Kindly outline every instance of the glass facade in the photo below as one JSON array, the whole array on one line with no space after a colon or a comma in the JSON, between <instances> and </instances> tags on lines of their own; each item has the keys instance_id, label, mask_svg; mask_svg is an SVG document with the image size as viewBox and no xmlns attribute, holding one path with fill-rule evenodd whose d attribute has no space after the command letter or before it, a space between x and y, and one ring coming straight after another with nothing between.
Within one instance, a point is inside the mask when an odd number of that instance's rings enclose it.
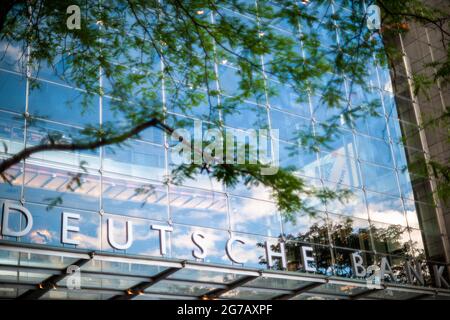
<instances>
[{"instance_id":1,"label":"glass facade","mask_svg":"<svg viewBox=\"0 0 450 320\"><path fill-rule=\"evenodd\" d=\"M386 257L394 270L400 269L408 258L414 257L426 260L433 256L424 251L424 240L433 241L433 231L421 217L431 204L416 201L407 167L407 154L401 138L405 133L419 129L415 124L399 119L399 107L394 98L389 70L374 60L367 64L372 92L353 89L349 95L350 81L343 79L342 97L350 96L350 104L354 105L369 98L379 99L378 116L371 116L357 121L354 129L343 126L342 135L316 152L304 151L294 155L289 151L296 148L295 130L304 129L316 132L320 130L319 124L332 117L334 111L321 104L320 94L307 94L302 99L289 87L263 71L257 76L264 80L265 95L250 97L231 115L218 114L227 126L238 129L265 127L279 130L280 166L296 165L296 174L316 187L349 188L353 193L347 202L308 200L317 208L314 216L299 212L295 223L282 217L268 191L262 187L246 188L243 184L230 189L202 175L178 185L164 184L173 166L170 157L169 137L156 129L148 129L139 140L130 140L124 147L110 146L91 151L57 152L41 152L10 168L7 173L11 178L11 185L3 181L0 185L0 199L21 203L34 215L33 229L24 237L2 236L2 240L118 253L128 255L161 257L158 233L151 231L150 225L168 225L174 229L167 236L167 251L163 258L187 259L207 263L250 268L265 268L263 242L284 239L288 253L288 271L302 271L303 264L296 248L305 245L313 247L317 274L352 278L350 254L360 253L368 265ZM44 68L32 74L40 83L40 88L30 88L13 63L18 47L0 43L4 59L0 65L0 139L3 146L2 158L10 156L25 146L35 145L51 134L60 134L69 140L75 138L83 126L120 118L111 108L109 96L93 98L87 109L81 112L80 89L72 87ZM224 59L214 66L218 76L217 88L221 93L216 104L236 94L239 73L236 65ZM283 293L276 290L298 288L301 283L273 281L271 291L258 290L259 282L227 293L225 298L271 298ZM193 287L173 279L144 291L198 295L218 288L225 283L223 277L218 281ZM107 240L107 219L114 219L117 230L125 230L127 221L133 221L134 243L125 250L114 249ZM78 245L63 244L61 240L61 212L80 214ZM170 90L161 85L159 94L166 97L167 114L188 121L208 119L206 107L198 106L188 115L170 106ZM308 57L298 36L303 32L317 32L317 27L301 26L296 31L282 21L274 21L269 27L297 42L299 50ZM87 279L81 286L98 282L104 287L127 289L136 284L136 279L108 277ZM191 252L198 249L189 238L192 232L201 232L208 240L206 257L197 260ZM231 235L243 239L245 244L234 252L241 264L227 258L224 249ZM340 42L341 31L337 25L334 31L320 34L323 47ZM233 15L251 24L258 24L256 18L223 8L225 14ZM330 19L334 12L347 12L336 0L323 14ZM330 284L312 292L325 296L339 289ZM23 222L19 216L11 215L10 224L18 230ZM124 232L119 232L116 241L122 243L127 240ZM271 56L263 56L260 61L263 65L270 61ZM205 11L205 19L218 19ZM39 275L34 275L29 281L39 282ZM84 161L85 172L80 169L79 162ZM164 63L156 61L155 66L164 68ZM69 298L64 291L59 298ZM358 294L358 288L348 294Z\"/></svg>"}]
</instances>

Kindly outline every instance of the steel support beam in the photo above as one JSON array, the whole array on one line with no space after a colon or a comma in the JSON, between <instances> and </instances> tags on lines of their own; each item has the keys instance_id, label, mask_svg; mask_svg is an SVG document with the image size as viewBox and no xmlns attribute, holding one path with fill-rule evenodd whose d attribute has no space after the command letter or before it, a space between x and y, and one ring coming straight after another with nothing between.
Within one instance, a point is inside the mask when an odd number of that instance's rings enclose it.
<instances>
[{"instance_id":1,"label":"steel support beam","mask_svg":"<svg viewBox=\"0 0 450 320\"><path fill-rule=\"evenodd\" d=\"M320 282L316 282L318 283L312 283L294 290L293 289L292 293L279 295L279 296L274 297L273 300L288 300L294 298L294 297L306 292L307 292L313 289L321 286L326 283Z\"/></svg>"},{"instance_id":2,"label":"steel support beam","mask_svg":"<svg viewBox=\"0 0 450 320\"><path fill-rule=\"evenodd\" d=\"M229 284L227 284L225 288L221 288L215 289L201 296L200 299L206 300L210 300L218 298L222 295L234 289L242 286L249 282L250 282L258 278L260 276L246 276L233 282Z\"/></svg>"},{"instance_id":3,"label":"steel support beam","mask_svg":"<svg viewBox=\"0 0 450 320\"><path fill-rule=\"evenodd\" d=\"M39 284L37 286L35 289L28 290L21 295L15 299L22 300L34 300L38 299L44 295L51 290L56 288L58 282L62 280L71 275L71 273L67 273L67 271L65 268L61 270L59 274L52 275ZM70 265L78 266L80 268L92 259L93 255L91 253L91 259L80 259Z\"/></svg>"},{"instance_id":4,"label":"steel support beam","mask_svg":"<svg viewBox=\"0 0 450 320\"><path fill-rule=\"evenodd\" d=\"M355 294L351 296L350 297L351 300L357 300L365 297L368 296L373 293L385 289L369 289L360 293Z\"/></svg>"},{"instance_id":5,"label":"steel support beam","mask_svg":"<svg viewBox=\"0 0 450 320\"><path fill-rule=\"evenodd\" d=\"M431 293L429 294L418 294L418 295L408 299L406 300L424 300L422 299L433 297L437 295L435 293Z\"/></svg>"},{"instance_id":6,"label":"steel support beam","mask_svg":"<svg viewBox=\"0 0 450 320\"><path fill-rule=\"evenodd\" d=\"M159 267L180 269L184 268L197 271L208 271L222 273L230 273L244 277L229 284L217 284L221 287L196 298L215 298L227 292L259 277L277 278L289 280L304 281L316 283L326 283L327 278L323 277L306 275L299 276L288 272L276 272L269 270L261 270L232 266L227 266L175 259L147 257L106 252L90 252L86 250L64 247L55 247L24 243L19 243L0 239L0 250L15 252L73 258L81 266L83 261L87 262L91 259L101 262L113 262L131 264L140 264ZM52 289L67 289L56 283L69 275L66 269L61 269L48 266L44 267L12 265L0 264L0 270L44 273L48 273L48 278L38 285L27 284L26 291L18 299L37 299ZM117 289L110 293L115 296L121 296L138 290L137 294L142 293L142 289L155 284L151 277L139 275L125 275L113 272L103 272L99 270L85 271L85 275L107 275L130 278L141 285L126 291ZM450 290L420 288L416 286L394 285L385 284L384 288L401 291L418 293L413 299L419 299L421 294L432 296L434 295L450 297ZM341 296L347 299L358 299L366 297L380 289L368 290L352 296ZM294 290L284 290L276 295L275 299L279 299L283 296L299 293ZM214 285L214 283L184 279L179 279L175 281L196 284L209 284ZM343 279L338 284L346 285L361 286L360 282ZM15 288L19 287L20 283L10 283L11 287ZM259 288L245 286L252 290L258 290ZM328 279L329 283L335 283L334 279ZM296 289L303 290L306 294L306 287ZM87 291L95 289L92 288L82 288ZM266 290L270 288L260 288ZM165 295L163 292L158 294Z\"/></svg>"},{"instance_id":7,"label":"steel support beam","mask_svg":"<svg viewBox=\"0 0 450 320\"><path fill-rule=\"evenodd\" d=\"M142 282L126 290L123 295L118 295L111 298L110 300L130 300L139 295L144 293L144 290L152 286L165 279L179 270L181 268L172 267L165 270L152 277L147 281Z\"/></svg>"}]
</instances>

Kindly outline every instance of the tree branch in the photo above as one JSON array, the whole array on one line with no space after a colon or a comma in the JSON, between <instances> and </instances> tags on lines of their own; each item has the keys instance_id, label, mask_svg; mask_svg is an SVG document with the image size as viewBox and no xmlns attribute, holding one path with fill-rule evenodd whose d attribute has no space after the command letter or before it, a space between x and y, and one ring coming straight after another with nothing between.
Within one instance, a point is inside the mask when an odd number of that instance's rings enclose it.
<instances>
[{"instance_id":1,"label":"tree branch","mask_svg":"<svg viewBox=\"0 0 450 320\"><path fill-rule=\"evenodd\" d=\"M63 143L56 143L52 142L24 148L24 149L5 160L0 163L0 175L12 166L19 163L33 154L45 151L64 151L85 150L89 150L108 145L120 143L138 134L149 127L157 127L170 134L175 131L158 119L153 118L138 125L137 125L131 129L120 134L104 138L100 138L94 141L87 142Z\"/></svg>"},{"instance_id":2,"label":"tree branch","mask_svg":"<svg viewBox=\"0 0 450 320\"><path fill-rule=\"evenodd\" d=\"M5 25L7 14L11 11L14 6L20 3L25 3L25 1L23 0L2 0L2 4L0 7L0 32L2 31Z\"/></svg>"}]
</instances>

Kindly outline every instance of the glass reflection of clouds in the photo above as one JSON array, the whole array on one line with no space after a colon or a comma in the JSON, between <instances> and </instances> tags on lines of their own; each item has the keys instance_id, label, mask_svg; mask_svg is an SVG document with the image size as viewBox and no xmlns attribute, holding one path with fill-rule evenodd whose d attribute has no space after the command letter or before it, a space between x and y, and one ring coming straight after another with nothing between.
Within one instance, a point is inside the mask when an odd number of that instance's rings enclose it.
<instances>
[{"instance_id":1,"label":"glass reflection of clouds","mask_svg":"<svg viewBox=\"0 0 450 320\"><path fill-rule=\"evenodd\" d=\"M323 179L332 182L342 184L353 187L360 187L361 183L358 171L357 164L356 160L351 158L342 156L338 153L324 153L322 152L319 159L321 172Z\"/></svg>"},{"instance_id":2,"label":"glass reflection of clouds","mask_svg":"<svg viewBox=\"0 0 450 320\"><path fill-rule=\"evenodd\" d=\"M279 215L274 203L260 200L232 196L230 199L230 217L233 230L243 232L263 235L272 236L277 236L281 233Z\"/></svg>"},{"instance_id":3,"label":"glass reflection of clouds","mask_svg":"<svg viewBox=\"0 0 450 320\"><path fill-rule=\"evenodd\" d=\"M187 188L171 187L170 196L170 214L174 222L185 224L223 229L228 229L227 204L225 195L221 193L216 193Z\"/></svg>"},{"instance_id":4,"label":"glass reflection of clouds","mask_svg":"<svg viewBox=\"0 0 450 320\"><path fill-rule=\"evenodd\" d=\"M298 130L322 132L320 124L339 114L339 110L327 108L319 91L310 95L305 92L297 92L292 88L257 71L253 77L258 80L266 78L269 90L247 97L248 101L239 104L236 112L221 115L226 126L244 129L269 126L279 130L281 167L295 165L297 174L315 187L326 186L332 189L349 188L353 193L346 202L330 201L324 206L316 199L305 199L316 208L317 214L313 217L298 215L296 224L282 220L269 191L260 185L248 188L242 182L227 189L203 173L184 181L182 186L164 185L163 181L173 167L162 132L148 129L137 139L128 141L127 145L105 147L102 155L100 150L85 152L47 152L33 155L23 168L21 164L8 169L11 185L0 178L0 198L18 201L23 199L35 218L33 230L22 241L60 246L60 212L65 211L80 213L80 234L70 234L81 243L78 247L112 251L106 237L106 220L113 216L117 230L124 230L126 218L134 223L134 243L125 253L160 256L158 232L150 230L150 224L174 223L174 233L167 235L169 257L192 259L192 250L196 249L190 238L191 232L198 230L210 239L207 262L231 264L224 250L230 232L245 239L245 245L236 244L233 252L244 261L244 266L259 268L264 251L260 244L267 240L276 240L282 232L292 240L315 245L319 257L331 265L331 250L335 250L335 258L349 255L350 250L367 250L361 254L370 262L370 249L389 254L404 255L409 251L408 244L413 245L412 252L416 257L424 254L423 234L428 241L436 241L436 232L423 218L432 214L432 207L414 201L411 183L414 178L404 169L408 157L422 156L413 140L419 131L406 112L409 101L394 96L388 68L368 60L369 76L367 81L375 90L365 91L355 84L349 98L354 107L373 99L380 100L376 107L381 116L357 120L354 130L341 122L341 133L316 153L309 153L295 145ZM36 145L48 134L57 134L68 140L79 136L79 128L88 123L98 123L100 118L126 126L127 122L122 113L114 111L114 100L105 96L101 105L97 98L90 101L84 113L80 113L81 103L79 89L68 86L46 64L36 76L42 87L31 90L26 97L26 79L19 74L20 44L7 45L0 40L0 54L5 57L0 63L0 143L7 146L9 155L23 148L25 128L23 115L26 98L30 98L29 111L35 118L26 128L26 145ZM217 65L220 99L224 103L239 92L240 73L232 57L224 55L224 61ZM191 112L182 116L183 110L174 104L184 100L183 94L172 98L168 83L166 89L169 124L174 119L193 123L194 118L209 118L209 106L203 101ZM323 46L336 44L336 30L327 30L314 23L309 26L300 26L303 32L316 33ZM332 13L349 14L335 2L328 7L318 7L312 2L303 10L313 10L330 17ZM236 279L226 274L209 275L206 271L189 277L225 283ZM273 21L268 27L293 39L292 29L282 20ZM223 14L234 16L249 25L257 25L253 19L223 8ZM262 59L269 72L274 56L267 53ZM80 161L87 161L87 172L80 172L77 167ZM296 49L304 51L307 57L313 54L299 42ZM402 133L413 148L406 149L401 143ZM65 292L53 292L53 296L78 297ZM11 221L18 227L23 222L14 214ZM125 242L124 232L117 232L119 242ZM348 258L342 258L342 269L345 274ZM320 265L320 273L327 274L331 271ZM157 72L160 60L152 58ZM335 75L329 73L322 80L331 80ZM349 37L337 28L338 37ZM348 96L344 89L347 82L340 88L343 96ZM214 96L212 106L217 106L219 99ZM105 88L108 92L112 85L105 81ZM60 57L57 66L59 70L64 59ZM1 149L0 158L6 157L5 151ZM79 174L80 185L73 180ZM330 249L330 240L338 249ZM347 232L344 242L341 233ZM292 154L290 147L298 150ZM234 292L243 297L247 294Z\"/></svg>"},{"instance_id":5,"label":"glass reflection of clouds","mask_svg":"<svg viewBox=\"0 0 450 320\"><path fill-rule=\"evenodd\" d=\"M166 220L168 216L167 207L168 201L166 187L156 182L111 174L102 178L102 202L104 211L120 215L159 220Z\"/></svg>"},{"instance_id":6,"label":"glass reflection of clouds","mask_svg":"<svg viewBox=\"0 0 450 320\"><path fill-rule=\"evenodd\" d=\"M241 239L246 243L242 244L237 243L232 247L233 256L237 258L241 262L244 267L259 268L265 267L265 252L264 243L267 241L271 243L276 243L278 239L267 237L247 234L235 232L234 231L233 236Z\"/></svg>"},{"instance_id":7,"label":"glass reflection of clouds","mask_svg":"<svg viewBox=\"0 0 450 320\"><path fill-rule=\"evenodd\" d=\"M199 248L195 245L191 239L191 233L196 232L201 233L204 237L205 250L207 254L203 262L213 263L228 264L232 263L227 257L224 249L228 238L228 232L222 230L218 230L207 228L193 227L181 225L174 225L174 230L171 237L171 246L172 250L171 253L173 257L183 259L194 259L192 255L193 250L200 252Z\"/></svg>"},{"instance_id":8,"label":"glass reflection of clouds","mask_svg":"<svg viewBox=\"0 0 450 320\"><path fill-rule=\"evenodd\" d=\"M99 206L99 199L101 191L100 186L100 177L93 173L84 173L81 171L71 171L76 169L62 167L58 168L46 166L39 166L28 163L25 168L24 185L24 199L29 202L40 203L49 205L62 204L66 207L77 209L98 210Z\"/></svg>"},{"instance_id":9,"label":"glass reflection of clouds","mask_svg":"<svg viewBox=\"0 0 450 320\"><path fill-rule=\"evenodd\" d=\"M404 212L402 200L400 198L396 198L381 194L370 192L366 192L369 212L370 219L374 221L382 222L387 223L398 225L407 226L406 218Z\"/></svg>"},{"instance_id":10,"label":"glass reflection of clouds","mask_svg":"<svg viewBox=\"0 0 450 320\"><path fill-rule=\"evenodd\" d=\"M339 190L346 189L350 191L349 196L345 199L339 199L327 201L326 209L330 212L350 216L363 219L368 219L368 215L367 210L366 203L364 200L364 194L362 190L358 189L349 188L345 186L326 182L325 181L324 186L329 188L334 191Z\"/></svg>"}]
</instances>

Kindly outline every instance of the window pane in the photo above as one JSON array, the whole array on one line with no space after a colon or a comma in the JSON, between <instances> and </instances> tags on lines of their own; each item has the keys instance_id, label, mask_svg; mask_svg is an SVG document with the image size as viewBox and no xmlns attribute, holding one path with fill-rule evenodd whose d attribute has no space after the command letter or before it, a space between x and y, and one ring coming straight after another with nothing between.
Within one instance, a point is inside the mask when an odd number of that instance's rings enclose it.
<instances>
[{"instance_id":1,"label":"window pane","mask_svg":"<svg viewBox=\"0 0 450 320\"><path fill-rule=\"evenodd\" d=\"M370 190L382 193L387 193L391 195L399 196L399 191L397 185L397 181L395 177L395 171L384 167L370 165L367 163L361 163L361 167L362 173L364 179L365 187Z\"/></svg>"},{"instance_id":2,"label":"window pane","mask_svg":"<svg viewBox=\"0 0 450 320\"><path fill-rule=\"evenodd\" d=\"M390 197L385 195L371 192L366 192L367 199L370 218L371 220L393 224L398 224L403 226L407 226L402 200L399 198Z\"/></svg>"},{"instance_id":3,"label":"window pane","mask_svg":"<svg viewBox=\"0 0 450 320\"><path fill-rule=\"evenodd\" d=\"M329 214L329 229L330 235L335 246L344 247L363 250L371 250L372 248L370 239L369 222L366 220Z\"/></svg>"},{"instance_id":4,"label":"window pane","mask_svg":"<svg viewBox=\"0 0 450 320\"><path fill-rule=\"evenodd\" d=\"M358 187L361 186L356 160L349 158L333 153L328 154L323 152L319 154L320 158L320 165L322 176L322 178L328 181L354 187Z\"/></svg>"},{"instance_id":5,"label":"window pane","mask_svg":"<svg viewBox=\"0 0 450 320\"><path fill-rule=\"evenodd\" d=\"M210 227L224 229L228 229L227 201L225 195L221 193L215 193L197 189L171 187L170 196L170 211L171 217L176 223L180 223L198 226Z\"/></svg>"},{"instance_id":6,"label":"window pane","mask_svg":"<svg viewBox=\"0 0 450 320\"><path fill-rule=\"evenodd\" d=\"M39 145L48 143L50 137L59 143L86 142L85 137L80 134L80 130L72 126L57 123L43 120L34 119L29 125L27 132L27 142L28 146ZM95 149L91 150L59 151L48 151L36 153L29 157L35 159L43 163L50 164L62 164L76 167L82 165L83 167L96 169L100 168L100 153L99 149Z\"/></svg>"},{"instance_id":7,"label":"window pane","mask_svg":"<svg viewBox=\"0 0 450 320\"><path fill-rule=\"evenodd\" d=\"M391 254L400 255L404 256L410 254L410 241L409 234L406 227L400 225L388 224L373 222L371 228L372 236L374 240L375 248L376 252Z\"/></svg>"},{"instance_id":8,"label":"window pane","mask_svg":"<svg viewBox=\"0 0 450 320\"><path fill-rule=\"evenodd\" d=\"M285 235L287 239L299 242L315 243L320 244L329 244L328 229L326 219L326 214L319 212L313 216L308 214L300 214L296 217L295 221L285 221L283 224L283 230Z\"/></svg>"},{"instance_id":9,"label":"window pane","mask_svg":"<svg viewBox=\"0 0 450 320\"><path fill-rule=\"evenodd\" d=\"M14 73L4 72L6 71L0 71L0 108L6 110L13 111L19 113L25 112L25 103L26 83L26 79L23 77Z\"/></svg>"},{"instance_id":10,"label":"window pane","mask_svg":"<svg viewBox=\"0 0 450 320\"><path fill-rule=\"evenodd\" d=\"M74 125L98 124L99 120L99 110L98 97L87 98L86 104L83 103L83 92L71 88L42 81L38 81L39 87L30 90L29 101L29 112L34 116Z\"/></svg>"},{"instance_id":11,"label":"window pane","mask_svg":"<svg viewBox=\"0 0 450 320\"><path fill-rule=\"evenodd\" d=\"M390 146L389 144L382 140L375 139L365 136L360 135L356 135L356 139L358 147L358 152L360 159L365 161L390 167L394 167L394 164L392 158Z\"/></svg>"},{"instance_id":12,"label":"window pane","mask_svg":"<svg viewBox=\"0 0 450 320\"><path fill-rule=\"evenodd\" d=\"M225 231L207 228L194 227L181 225L174 225L174 230L171 239L171 253L173 258L195 260L197 259L193 255L193 251L200 253L201 251L194 243L192 239L192 233L196 232L204 236L203 242L206 256L203 261L208 263L231 264L231 261L225 256L225 245L229 235L227 231Z\"/></svg>"},{"instance_id":13,"label":"window pane","mask_svg":"<svg viewBox=\"0 0 450 320\"><path fill-rule=\"evenodd\" d=\"M236 197L230 197L230 209L231 221L233 230L243 232L263 235L272 236L278 236L281 234L279 216L275 204L270 202L252 199Z\"/></svg>"},{"instance_id":14,"label":"window pane","mask_svg":"<svg viewBox=\"0 0 450 320\"><path fill-rule=\"evenodd\" d=\"M156 180L163 180L165 172L165 165L164 161L165 157L164 148L154 145L134 140L130 140L123 146L113 145L105 147L104 170L131 176Z\"/></svg>"},{"instance_id":15,"label":"window pane","mask_svg":"<svg viewBox=\"0 0 450 320\"><path fill-rule=\"evenodd\" d=\"M156 220L167 220L168 215L167 210L167 194L166 187L149 181L138 180L123 176L115 176L109 175L103 177L102 198L103 208L106 212L120 215L144 218Z\"/></svg>"},{"instance_id":16,"label":"window pane","mask_svg":"<svg viewBox=\"0 0 450 320\"><path fill-rule=\"evenodd\" d=\"M33 202L43 204L48 206L59 205L69 208L91 210L99 210L100 189L99 176L89 173L75 171L77 168L69 168L66 170L40 166L27 163L25 174L25 182L24 197L27 202Z\"/></svg>"}]
</instances>

